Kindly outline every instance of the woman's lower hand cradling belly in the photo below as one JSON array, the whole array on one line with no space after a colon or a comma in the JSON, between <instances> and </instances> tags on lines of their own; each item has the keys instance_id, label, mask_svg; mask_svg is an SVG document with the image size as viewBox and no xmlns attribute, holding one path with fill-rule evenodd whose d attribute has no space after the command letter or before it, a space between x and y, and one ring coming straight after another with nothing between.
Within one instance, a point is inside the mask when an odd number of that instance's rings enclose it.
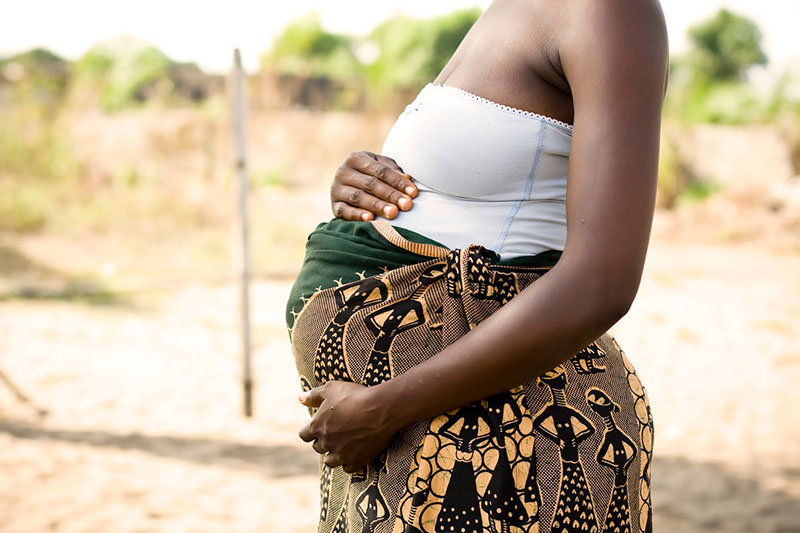
<instances>
[{"instance_id":1,"label":"woman's lower hand cradling belly","mask_svg":"<svg viewBox=\"0 0 800 533\"><path fill-rule=\"evenodd\" d=\"M377 215L392 220L402 211L408 211L412 206L412 198L416 197L418 191L409 175L404 173L394 160L389 157L365 151L358 151L349 153L336 171L331 188L331 205L334 216L345 220L364 221L374 220Z\"/></svg>"},{"instance_id":2,"label":"woman's lower hand cradling belly","mask_svg":"<svg viewBox=\"0 0 800 533\"><path fill-rule=\"evenodd\" d=\"M318 409L314 416L303 427L298 434L304 442L313 442L312 446L319 454L325 454L324 463L331 467L342 466L346 472L354 472L371 461L387 448L392 437L399 428L392 423L389 411L375 397L371 388L355 383L339 381L330 381L321 386L301 394L299 399L304 406Z\"/></svg>"},{"instance_id":3,"label":"woman's lower hand cradling belly","mask_svg":"<svg viewBox=\"0 0 800 533\"><path fill-rule=\"evenodd\" d=\"M388 445L394 433L399 429L389 422L388 412L376 401L375 394L367 387L351 382L333 381L302 394L299 399L307 407L318 409L315 415L299 432L301 439L312 444L315 451L325 455L324 462L331 467L342 466L346 472L355 472L379 455ZM347 155L335 173L331 189L331 205L333 213L337 218L356 221L370 221L379 216L392 220L401 212L412 208L412 199L419 193L410 175L404 173L394 160L389 157L365 151L356 151Z\"/></svg>"}]
</instances>

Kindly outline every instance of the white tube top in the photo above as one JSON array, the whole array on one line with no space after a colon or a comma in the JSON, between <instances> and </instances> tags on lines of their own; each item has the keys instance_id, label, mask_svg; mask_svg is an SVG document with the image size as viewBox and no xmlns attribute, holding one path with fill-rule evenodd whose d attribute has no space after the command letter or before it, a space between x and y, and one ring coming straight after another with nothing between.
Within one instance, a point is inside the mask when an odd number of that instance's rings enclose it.
<instances>
[{"instance_id":1,"label":"white tube top","mask_svg":"<svg viewBox=\"0 0 800 533\"><path fill-rule=\"evenodd\" d=\"M550 250L563 250L566 237L566 183L572 126L552 118L499 104L455 87L428 83L405 109L388 133L381 153L394 159L400 167L414 179L419 191L410 210L399 214L391 224L420 233L450 248L462 248L470 244L479 244L498 253L503 260Z\"/></svg>"}]
</instances>

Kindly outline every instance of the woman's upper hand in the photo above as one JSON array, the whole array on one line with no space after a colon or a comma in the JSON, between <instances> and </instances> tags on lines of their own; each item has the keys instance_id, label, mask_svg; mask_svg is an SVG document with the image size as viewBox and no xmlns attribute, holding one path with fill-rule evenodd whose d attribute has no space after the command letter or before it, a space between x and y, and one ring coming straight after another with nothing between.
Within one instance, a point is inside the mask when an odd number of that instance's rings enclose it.
<instances>
[{"instance_id":1,"label":"woman's upper hand","mask_svg":"<svg viewBox=\"0 0 800 533\"><path fill-rule=\"evenodd\" d=\"M331 205L334 216L348 220L370 221L379 216L389 219L395 218L400 210L407 211L412 207L412 198L416 197L417 191L410 176L404 173L394 160L388 157L366 151L359 151L348 154L335 173L331 189Z\"/></svg>"},{"instance_id":2,"label":"woman's upper hand","mask_svg":"<svg viewBox=\"0 0 800 533\"><path fill-rule=\"evenodd\" d=\"M300 395L300 401L304 406L318 408L312 419L303 426L299 433L300 438L306 442L313 442L312 446L317 453L325 454L324 463L330 467L343 466L345 471L351 473L368 464L387 448L392 437L398 429L390 420L390 412L377 401L373 391L376 387L369 388L353 382L331 381Z\"/></svg>"}]
</instances>

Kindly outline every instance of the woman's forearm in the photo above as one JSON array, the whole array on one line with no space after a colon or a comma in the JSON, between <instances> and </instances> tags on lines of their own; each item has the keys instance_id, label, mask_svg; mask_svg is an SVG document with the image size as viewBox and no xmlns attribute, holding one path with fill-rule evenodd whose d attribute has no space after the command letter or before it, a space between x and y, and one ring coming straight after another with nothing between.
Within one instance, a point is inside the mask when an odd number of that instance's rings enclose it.
<instances>
[{"instance_id":1,"label":"woman's forearm","mask_svg":"<svg viewBox=\"0 0 800 533\"><path fill-rule=\"evenodd\" d=\"M601 281L603 276L589 277L581 269L559 264L553 270L525 289L466 335L431 358L400 375L373 388L378 403L383 406L386 423L398 429L415 421L431 417L511 388L536 377L563 362L599 337L626 312L632 298L611 295L629 293L630 289L618 291Z\"/></svg>"}]
</instances>

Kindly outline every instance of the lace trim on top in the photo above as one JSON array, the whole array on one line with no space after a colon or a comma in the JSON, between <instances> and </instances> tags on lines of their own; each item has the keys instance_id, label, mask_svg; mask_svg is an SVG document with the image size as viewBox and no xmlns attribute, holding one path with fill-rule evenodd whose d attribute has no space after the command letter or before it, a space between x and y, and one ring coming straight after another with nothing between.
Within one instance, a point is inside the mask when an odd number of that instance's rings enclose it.
<instances>
[{"instance_id":1,"label":"lace trim on top","mask_svg":"<svg viewBox=\"0 0 800 533\"><path fill-rule=\"evenodd\" d=\"M548 116L521 109L508 106L485 98L457 87L445 84L440 84L428 83L430 86L442 88L454 91L480 102L514 113L534 118L557 125L570 131L573 129L573 125Z\"/></svg>"}]
</instances>

